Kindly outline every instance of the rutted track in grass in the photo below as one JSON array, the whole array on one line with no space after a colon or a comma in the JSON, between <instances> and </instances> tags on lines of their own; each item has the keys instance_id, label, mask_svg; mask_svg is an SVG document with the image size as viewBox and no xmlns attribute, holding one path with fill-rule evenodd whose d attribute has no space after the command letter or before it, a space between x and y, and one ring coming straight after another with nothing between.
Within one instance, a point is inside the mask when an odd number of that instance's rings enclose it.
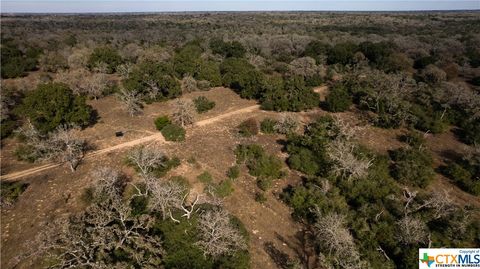
<instances>
[{"instance_id":1,"label":"rutted track in grass","mask_svg":"<svg viewBox=\"0 0 480 269\"><path fill-rule=\"evenodd\" d=\"M156 134L148 136L133 140L110 147L103 149L97 150L86 154L84 160L87 160L100 155L106 154L110 152L115 151L126 148L132 147L152 141L156 141L162 143L167 143L161 133L156 133ZM51 163L20 171L14 172L0 176L1 181L12 181L24 177L33 175L49 169L55 168L63 164L57 163ZM233 111L222 114L211 118L196 122L192 128L204 126L214 123L234 115L239 114L251 112L259 110L259 105L255 105L243 108Z\"/></svg>"}]
</instances>

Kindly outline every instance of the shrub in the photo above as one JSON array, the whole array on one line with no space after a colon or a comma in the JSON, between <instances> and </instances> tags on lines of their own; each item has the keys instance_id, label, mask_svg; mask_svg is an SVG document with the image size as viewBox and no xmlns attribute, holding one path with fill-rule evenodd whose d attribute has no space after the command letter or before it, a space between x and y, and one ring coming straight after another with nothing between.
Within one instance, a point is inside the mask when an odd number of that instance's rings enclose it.
<instances>
[{"instance_id":1,"label":"shrub","mask_svg":"<svg viewBox=\"0 0 480 269\"><path fill-rule=\"evenodd\" d=\"M353 57L358 48L354 43L348 42L344 42L346 43L341 43L337 44L328 50L328 54L327 63L330 64L334 64L338 63L344 65L349 64L353 62Z\"/></svg>"},{"instance_id":2,"label":"shrub","mask_svg":"<svg viewBox=\"0 0 480 269\"><path fill-rule=\"evenodd\" d=\"M400 141L401 141L408 144L410 146L414 148L418 148L423 145L424 145L426 141L422 133L415 131L410 131L410 132L400 137Z\"/></svg>"},{"instance_id":3,"label":"shrub","mask_svg":"<svg viewBox=\"0 0 480 269\"><path fill-rule=\"evenodd\" d=\"M271 186L272 180L280 178L285 175L282 169L282 161L273 155L269 155L264 152L263 148L258 145L241 145L243 144L237 146L235 150L235 154L237 158L237 163L246 163L250 175L257 177L257 185L262 188L266 189Z\"/></svg>"},{"instance_id":4,"label":"shrub","mask_svg":"<svg viewBox=\"0 0 480 269\"><path fill-rule=\"evenodd\" d=\"M181 77L185 75L189 75L194 77L197 70L197 68L200 64L201 60L200 56L202 55L203 51L199 44L194 41L186 44L176 52L173 58L173 63L174 67L177 77Z\"/></svg>"},{"instance_id":5,"label":"shrub","mask_svg":"<svg viewBox=\"0 0 480 269\"><path fill-rule=\"evenodd\" d=\"M85 103L85 98L80 96L74 96L72 92L66 85L58 83L48 83L46 84L39 84L36 90L28 92L23 100L23 104L19 106L18 111L20 114L28 118L39 131L45 134L64 124L74 124L83 127L91 123L93 112L92 108Z\"/></svg>"},{"instance_id":6,"label":"shrub","mask_svg":"<svg viewBox=\"0 0 480 269\"><path fill-rule=\"evenodd\" d=\"M392 152L391 156L395 162L392 173L393 177L401 182L405 184L412 184L413 186L426 187L431 180L434 176L434 171L432 167L433 162L432 158L430 154L424 150L418 149L412 149L402 148Z\"/></svg>"},{"instance_id":7,"label":"shrub","mask_svg":"<svg viewBox=\"0 0 480 269\"><path fill-rule=\"evenodd\" d=\"M165 126L164 126L161 131L162 135L164 136L167 141L184 141L185 139L185 133L186 133L185 129L178 125L174 124L169 124Z\"/></svg>"},{"instance_id":8,"label":"shrub","mask_svg":"<svg viewBox=\"0 0 480 269\"><path fill-rule=\"evenodd\" d=\"M471 120L465 120L460 124L462 129L460 132L461 139L466 143L472 145L476 144L480 144L480 119L473 119Z\"/></svg>"},{"instance_id":9,"label":"shrub","mask_svg":"<svg viewBox=\"0 0 480 269\"><path fill-rule=\"evenodd\" d=\"M213 182L213 178L211 174L207 171L204 171L204 172L197 176L197 179L201 182L205 184L209 184Z\"/></svg>"},{"instance_id":10,"label":"shrub","mask_svg":"<svg viewBox=\"0 0 480 269\"><path fill-rule=\"evenodd\" d=\"M182 78L181 83L182 92L184 93L188 93L192 92L197 91L198 87L197 86L197 82L192 76L188 75L187 75Z\"/></svg>"},{"instance_id":11,"label":"shrub","mask_svg":"<svg viewBox=\"0 0 480 269\"><path fill-rule=\"evenodd\" d=\"M266 191L271 187L273 183L271 179L263 178L259 178L256 183L260 190L261 189L262 191Z\"/></svg>"},{"instance_id":12,"label":"shrub","mask_svg":"<svg viewBox=\"0 0 480 269\"><path fill-rule=\"evenodd\" d=\"M299 129L300 123L298 119L295 115L291 114L282 114L280 118L277 123L276 123L274 128L277 133L289 135L295 133Z\"/></svg>"},{"instance_id":13,"label":"shrub","mask_svg":"<svg viewBox=\"0 0 480 269\"><path fill-rule=\"evenodd\" d=\"M266 89L261 100L262 109L278 111L291 111L296 112L311 109L319 105L320 98L318 94L314 92L311 88L306 86L303 76L293 76L286 78L283 82L281 81L276 84L272 84L266 88Z\"/></svg>"},{"instance_id":14,"label":"shrub","mask_svg":"<svg viewBox=\"0 0 480 269\"><path fill-rule=\"evenodd\" d=\"M432 64L428 65L426 68L422 70L421 75L424 81L430 84L438 84L441 82L446 80L447 76L445 72L443 70Z\"/></svg>"},{"instance_id":15,"label":"shrub","mask_svg":"<svg viewBox=\"0 0 480 269\"><path fill-rule=\"evenodd\" d=\"M110 74L116 71L117 66L118 66L124 62L121 57L116 50L110 47L98 47L100 48L95 48L93 52L90 56L88 62L88 68L93 69L101 66L102 64L106 66L106 72Z\"/></svg>"},{"instance_id":16,"label":"shrub","mask_svg":"<svg viewBox=\"0 0 480 269\"><path fill-rule=\"evenodd\" d=\"M255 201L263 204L263 203L267 201L267 198L263 192L259 192L255 193Z\"/></svg>"},{"instance_id":17,"label":"shrub","mask_svg":"<svg viewBox=\"0 0 480 269\"><path fill-rule=\"evenodd\" d=\"M242 58L227 58L221 63L220 69L222 77L222 81L224 86L229 87L236 91L242 98L252 99L256 99L260 98L263 90L263 82L264 78L262 73L255 69L255 67L249 63L246 59Z\"/></svg>"},{"instance_id":18,"label":"shrub","mask_svg":"<svg viewBox=\"0 0 480 269\"><path fill-rule=\"evenodd\" d=\"M310 150L305 148L299 148L295 153L291 153L289 158L287 160L288 165L293 169L304 173L308 175L315 175L320 171L320 167L318 163L314 153Z\"/></svg>"},{"instance_id":19,"label":"shrub","mask_svg":"<svg viewBox=\"0 0 480 269\"><path fill-rule=\"evenodd\" d=\"M166 116L161 116L155 119L154 124L155 122L156 129L160 131L167 125L171 124L171 121L168 116L164 115Z\"/></svg>"},{"instance_id":20,"label":"shrub","mask_svg":"<svg viewBox=\"0 0 480 269\"><path fill-rule=\"evenodd\" d=\"M228 178L234 180L232 179L237 179L239 177L240 173L239 167L237 165L233 165L235 166L230 167L227 172L227 174Z\"/></svg>"},{"instance_id":21,"label":"shrub","mask_svg":"<svg viewBox=\"0 0 480 269\"><path fill-rule=\"evenodd\" d=\"M281 178L285 174L282 170L282 162L276 156L263 154L255 159L252 159L247 162L247 166L251 175L257 177L261 179L269 180Z\"/></svg>"},{"instance_id":22,"label":"shrub","mask_svg":"<svg viewBox=\"0 0 480 269\"><path fill-rule=\"evenodd\" d=\"M252 118L250 118L241 123L238 127L238 131L241 136L248 137L258 134L259 130L258 123L256 119Z\"/></svg>"},{"instance_id":23,"label":"shrub","mask_svg":"<svg viewBox=\"0 0 480 269\"><path fill-rule=\"evenodd\" d=\"M157 177L162 177L166 175L168 171L169 171L174 168L179 166L181 163L180 159L177 157L170 158L166 157L165 158L164 165L161 165L157 167L153 168L152 173Z\"/></svg>"},{"instance_id":24,"label":"shrub","mask_svg":"<svg viewBox=\"0 0 480 269\"><path fill-rule=\"evenodd\" d=\"M286 149L289 154L289 158L287 160L288 165L292 168L308 175L319 175L326 176L330 169L330 163L326 153L326 148L331 139L335 129L334 126L334 121L331 117L325 116L327 117L321 117L307 126L304 135L292 135L288 137L287 145Z\"/></svg>"},{"instance_id":25,"label":"shrub","mask_svg":"<svg viewBox=\"0 0 480 269\"><path fill-rule=\"evenodd\" d=\"M195 103L196 111L199 113L203 113L214 108L215 106L215 102L213 101L211 101L204 96L200 96L194 99L193 98L194 105Z\"/></svg>"},{"instance_id":26,"label":"shrub","mask_svg":"<svg viewBox=\"0 0 480 269\"><path fill-rule=\"evenodd\" d=\"M20 195L27 189L28 185L27 183L19 182L6 182L2 181L1 183L0 181L0 207L5 208L3 207L8 207L13 206L13 205Z\"/></svg>"},{"instance_id":27,"label":"shrub","mask_svg":"<svg viewBox=\"0 0 480 269\"><path fill-rule=\"evenodd\" d=\"M199 80L201 81L197 81L197 85L200 90L205 90L203 91L209 90L211 86L212 86L210 82L206 80Z\"/></svg>"},{"instance_id":28,"label":"shrub","mask_svg":"<svg viewBox=\"0 0 480 269\"><path fill-rule=\"evenodd\" d=\"M260 129L263 133L267 134L271 134L275 132L275 126L277 123L278 122L273 119L269 118L265 118L265 119L261 121L260 125Z\"/></svg>"},{"instance_id":29,"label":"shrub","mask_svg":"<svg viewBox=\"0 0 480 269\"><path fill-rule=\"evenodd\" d=\"M199 65L197 69L197 73L195 73L195 79L197 79L197 85L199 89L204 90L212 86L214 87L222 85L222 78L220 72L220 64L214 61L208 60L202 60Z\"/></svg>"},{"instance_id":30,"label":"shrub","mask_svg":"<svg viewBox=\"0 0 480 269\"><path fill-rule=\"evenodd\" d=\"M444 175L451 179L463 190L478 196L480 196L480 182L477 178L476 180L469 171L460 165L452 162L447 166L442 168L441 171Z\"/></svg>"},{"instance_id":31,"label":"shrub","mask_svg":"<svg viewBox=\"0 0 480 269\"><path fill-rule=\"evenodd\" d=\"M427 131L431 132L435 134L444 132L448 128L449 124L447 117L442 117L443 111L436 111L432 108L424 105L413 104L410 110L411 114L415 117L415 122L414 127L419 130L423 131Z\"/></svg>"},{"instance_id":32,"label":"shrub","mask_svg":"<svg viewBox=\"0 0 480 269\"><path fill-rule=\"evenodd\" d=\"M343 86L337 86L339 85L332 87L325 101L325 107L328 111L333 112L342 112L348 109L352 104L352 99L346 88Z\"/></svg>"},{"instance_id":33,"label":"shrub","mask_svg":"<svg viewBox=\"0 0 480 269\"><path fill-rule=\"evenodd\" d=\"M229 196L234 190L233 184L231 179L227 179L222 181L215 187L215 194L220 197L223 198Z\"/></svg>"}]
</instances>

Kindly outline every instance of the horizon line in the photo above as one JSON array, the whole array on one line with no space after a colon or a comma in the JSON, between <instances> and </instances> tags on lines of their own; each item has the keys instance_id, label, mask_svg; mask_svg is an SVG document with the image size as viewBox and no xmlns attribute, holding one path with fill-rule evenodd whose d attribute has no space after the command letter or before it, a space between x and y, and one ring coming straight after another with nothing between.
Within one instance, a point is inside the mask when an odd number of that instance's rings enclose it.
<instances>
[{"instance_id":1,"label":"horizon line","mask_svg":"<svg viewBox=\"0 0 480 269\"><path fill-rule=\"evenodd\" d=\"M279 10L209 10L195 10L185 11L181 10L175 11L97 11L75 12L37 12L33 11L27 12L0 12L0 15L29 15L33 14L38 15L44 14L45 15L57 14L68 15L97 14L173 14L184 13L182 14L191 13L268 13L272 12L277 13L286 13L290 12L307 13L366 13L383 13L381 12L404 13L429 12L480 12L480 8L478 9L432 9L398 10L387 10L389 9L381 10Z\"/></svg>"}]
</instances>

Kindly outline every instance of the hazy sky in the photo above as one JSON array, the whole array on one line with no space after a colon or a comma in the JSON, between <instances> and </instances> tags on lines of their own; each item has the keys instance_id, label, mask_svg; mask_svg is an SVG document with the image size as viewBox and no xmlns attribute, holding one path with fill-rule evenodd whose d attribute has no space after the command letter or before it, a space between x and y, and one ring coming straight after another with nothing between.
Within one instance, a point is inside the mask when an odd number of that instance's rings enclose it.
<instances>
[{"instance_id":1,"label":"hazy sky","mask_svg":"<svg viewBox=\"0 0 480 269\"><path fill-rule=\"evenodd\" d=\"M80 1L76 0L55 0L45 1L41 0L35 1L15 0L1 0L1 13L22 12L35 12L39 13L52 12L72 13L87 12L155 12L164 11L168 12L173 11L257 11L276 10L280 11L291 10L320 10L330 11L334 10L349 11L369 11L396 10L400 11L409 10L445 10L480 9L480 0L404 0L400 1L392 0L318 0L302 1L286 0L282 1L264 0L230 0L225 1L215 0L179 0L175 1L171 0L164 1L154 0L99 0L101 1L89 0Z\"/></svg>"}]
</instances>

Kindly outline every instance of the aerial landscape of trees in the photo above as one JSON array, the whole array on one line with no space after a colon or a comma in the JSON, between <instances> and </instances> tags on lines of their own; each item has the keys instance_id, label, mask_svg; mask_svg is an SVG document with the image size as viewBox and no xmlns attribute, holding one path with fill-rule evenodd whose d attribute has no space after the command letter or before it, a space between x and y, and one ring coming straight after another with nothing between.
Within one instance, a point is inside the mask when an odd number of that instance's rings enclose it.
<instances>
[{"instance_id":1,"label":"aerial landscape of trees","mask_svg":"<svg viewBox=\"0 0 480 269\"><path fill-rule=\"evenodd\" d=\"M42 230L31 239L33 249L18 260L38 259L41 268L251 268L252 260L268 253L252 253L250 237L258 237L243 225L249 219L235 210L236 203L260 205L261 210L275 210L273 200L289 208L279 212L302 228L304 249L295 249L297 263L288 262L278 268L417 268L419 248L442 247L467 248L480 246L480 82L480 19L477 12L441 13L354 13L280 12L238 13L203 13L69 16L65 15L2 15L1 58L1 139L9 150L1 159L11 158L15 168L22 169L34 163L66 164L71 172L60 177L88 178L90 185L81 190L82 205L67 214L49 219ZM149 145L136 146L124 154L108 155L113 161L97 167L84 159L100 145L116 145L113 137L96 144L101 135L93 130L117 129L115 122L108 122L107 112L130 124L124 143L134 138L130 133L144 131L143 120L150 125L145 132L165 138L165 148ZM226 145L223 136L213 137L206 130L198 144L213 139L216 146L205 144L201 152L189 152L188 140L200 137L194 131L199 121L232 112L237 104L226 95L218 97L211 93L214 89L226 89L250 106L255 105L262 111L211 129L235 140ZM34 191L27 182L6 182L2 179L1 207L12 210L25 190ZM198 164L194 156L207 153L212 163ZM204 172L184 175L185 167L194 167ZM228 160L228 165L213 163L220 159ZM176 157L186 152L190 159ZM229 156L218 154L223 149ZM263 218L257 209L256 218Z\"/></svg>"}]
</instances>

